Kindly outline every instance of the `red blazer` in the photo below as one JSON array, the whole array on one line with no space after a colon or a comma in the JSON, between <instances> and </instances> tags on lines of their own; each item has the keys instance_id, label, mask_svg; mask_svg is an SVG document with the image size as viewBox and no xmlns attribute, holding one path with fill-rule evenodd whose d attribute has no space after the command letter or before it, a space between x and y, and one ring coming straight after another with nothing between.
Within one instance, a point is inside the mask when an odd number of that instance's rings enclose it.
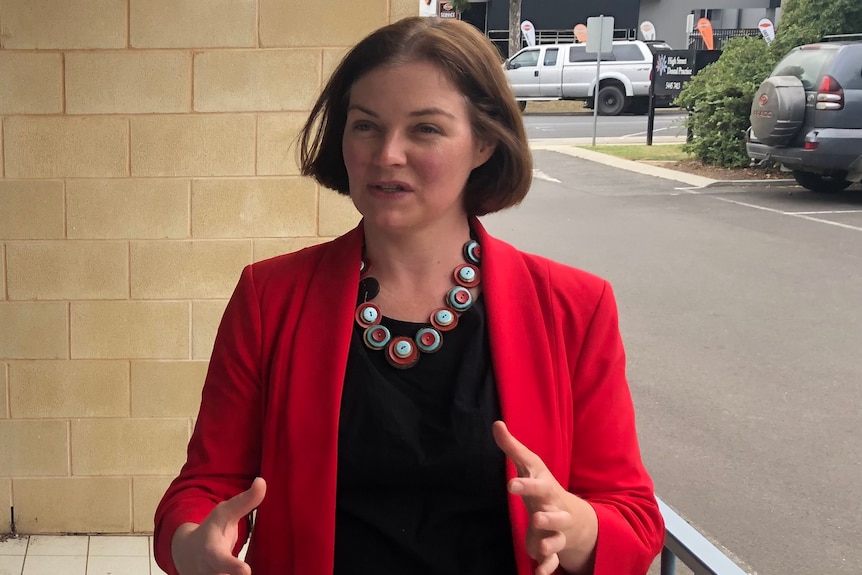
<instances>
[{"instance_id":1,"label":"red blazer","mask_svg":"<svg viewBox=\"0 0 862 575\"><path fill-rule=\"evenodd\" d=\"M201 522L216 504L248 488L258 474L267 480L267 496L257 512L255 530L246 557L255 575L331 575L333 567L338 423L341 394L354 316L363 233L361 225L336 240L245 267L219 327L202 396L202 407L188 449L187 461L156 510L154 551L159 564L169 575L176 575L170 553L172 533L183 522ZM483 249L482 275L492 359L504 419L514 436L540 456L562 486L589 501L599 517L594 575L643 575L662 546L664 531L651 480L641 462L614 297L608 282L589 274L518 250L494 238L474 218L473 225ZM518 574L529 575L535 568L524 547L528 516L520 498L511 495L509 503ZM241 525L237 553L245 541L249 525ZM508 477L515 477L514 465L508 462Z\"/></svg>"}]
</instances>

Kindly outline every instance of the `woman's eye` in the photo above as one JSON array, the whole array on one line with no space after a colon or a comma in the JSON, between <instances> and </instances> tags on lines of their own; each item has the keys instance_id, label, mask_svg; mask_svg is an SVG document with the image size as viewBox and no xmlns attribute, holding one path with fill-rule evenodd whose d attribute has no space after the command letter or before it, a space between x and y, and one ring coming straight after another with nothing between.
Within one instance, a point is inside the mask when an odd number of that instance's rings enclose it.
<instances>
[{"instance_id":1,"label":"woman's eye","mask_svg":"<svg viewBox=\"0 0 862 575\"><path fill-rule=\"evenodd\" d=\"M366 121L358 121L353 124L353 129L356 131L370 131L373 127L371 123Z\"/></svg>"},{"instance_id":2,"label":"woman's eye","mask_svg":"<svg viewBox=\"0 0 862 575\"><path fill-rule=\"evenodd\" d=\"M418 127L418 129L421 133L428 134L435 134L440 133L440 130L433 126L429 125L422 125Z\"/></svg>"}]
</instances>

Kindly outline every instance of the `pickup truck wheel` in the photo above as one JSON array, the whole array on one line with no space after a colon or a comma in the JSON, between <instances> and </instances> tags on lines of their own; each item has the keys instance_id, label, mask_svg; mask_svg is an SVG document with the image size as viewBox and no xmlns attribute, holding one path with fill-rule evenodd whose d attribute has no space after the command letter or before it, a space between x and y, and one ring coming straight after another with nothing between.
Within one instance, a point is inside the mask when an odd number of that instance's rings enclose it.
<instances>
[{"instance_id":1,"label":"pickup truck wheel","mask_svg":"<svg viewBox=\"0 0 862 575\"><path fill-rule=\"evenodd\" d=\"M527 104L527 102L523 100L519 100L518 102L517 100L518 106L521 112L524 112L526 108Z\"/></svg>"},{"instance_id":2,"label":"pickup truck wheel","mask_svg":"<svg viewBox=\"0 0 862 575\"><path fill-rule=\"evenodd\" d=\"M796 170L794 170L793 175L796 181L805 188L814 192L829 193L839 192L847 188L852 183L845 179L841 174L828 176Z\"/></svg>"},{"instance_id":3,"label":"pickup truck wheel","mask_svg":"<svg viewBox=\"0 0 862 575\"><path fill-rule=\"evenodd\" d=\"M625 96L622 90L618 87L614 85L607 85L600 88L598 95L598 114L605 116L617 116L623 111L625 104Z\"/></svg>"}]
</instances>

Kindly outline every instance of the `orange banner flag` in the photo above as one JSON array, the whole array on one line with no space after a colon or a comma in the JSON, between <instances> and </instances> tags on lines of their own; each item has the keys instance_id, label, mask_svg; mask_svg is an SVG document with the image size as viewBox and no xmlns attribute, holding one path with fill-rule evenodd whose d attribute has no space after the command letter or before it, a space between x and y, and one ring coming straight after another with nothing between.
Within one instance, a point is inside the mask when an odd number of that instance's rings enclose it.
<instances>
[{"instance_id":1,"label":"orange banner flag","mask_svg":"<svg viewBox=\"0 0 862 575\"><path fill-rule=\"evenodd\" d=\"M696 26L708 50L713 50L714 43L713 40L713 29L710 20L706 18L700 18L698 21Z\"/></svg>"}]
</instances>

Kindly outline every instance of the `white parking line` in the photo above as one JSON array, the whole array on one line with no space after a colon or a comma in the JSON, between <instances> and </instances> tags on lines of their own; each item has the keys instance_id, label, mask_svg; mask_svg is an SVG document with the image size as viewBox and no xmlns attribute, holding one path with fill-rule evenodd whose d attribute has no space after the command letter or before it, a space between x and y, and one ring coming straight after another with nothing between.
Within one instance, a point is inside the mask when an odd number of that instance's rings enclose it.
<instances>
[{"instance_id":1,"label":"white parking line","mask_svg":"<svg viewBox=\"0 0 862 575\"><path fill-rule=\"evenodd\" d=\"M561 181L546 174L538 169L533 169L533 177L537 179L548 181L556 183L562 183Z\"/></svg>"},{"instance_id":2,"label":"white parking line","mask_svg":"<svg viewBox=\"0 0 862 575\"><path fill-rule=\"evenodd\" d=\"M623 138L639 136L645 135L649 132L645 131L621 136ZM664 126L666 127L656 128L653 131L654 133L657 132L664 130L667 130L673 126Z\"/></svg>"},{"instance_id":3,"label":"white parking line","mask_svg":"<svg viewBox=\"0 0 862 575\"><path fill-rule=\"evenodd\" d=\"M718 200L742 206L769 212L781 215L796 217L802 219L830 225L838 227L862 232L862 226L855 226L814 217L803 213L789 212L748 203L716 196L709 196ZM851 212L860 212L861 210L854 210Z\"/></svg>"},{"instance_id":4,"label":"white parking line","mask_svg":"<svg viewBox=\"0 0 862 575\"><path fill-rule=\"evenodd\" d=\"M832 210L828 211L820 211L798 212L787 212L788 214L799 215L816 215L839 214L862 213L862 210Z\"/></svg>"}]
</instances>

